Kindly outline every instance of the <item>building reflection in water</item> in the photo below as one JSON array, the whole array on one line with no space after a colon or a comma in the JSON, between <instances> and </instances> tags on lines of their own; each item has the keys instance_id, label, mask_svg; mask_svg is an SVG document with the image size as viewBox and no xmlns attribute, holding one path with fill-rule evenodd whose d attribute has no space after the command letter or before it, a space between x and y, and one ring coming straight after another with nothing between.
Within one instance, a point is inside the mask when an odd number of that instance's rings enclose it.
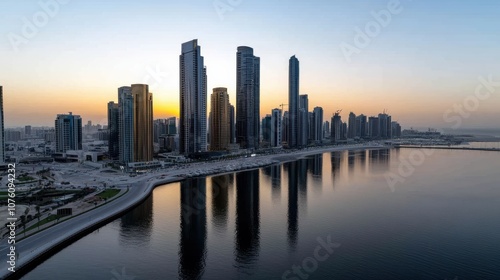
<instances>
[{"instance_id":1,"label":"building reflection in water","mask_svg":"<svg viewBox=\"0 0 500 280\"><path fill-rule=\"evenodd\" d=\"M335 187L335 182L340 179L341 175L340 170L341 172L342 158L342 152L338 151L336 151L331 153L331 161L332 175L332 179L333 187Z\"/></svg>"},{"instance_id":2,"label":"building reflection in water","mask_svg":"<svg viewBox=\"0 0 500 280\"><path fill-rule=\"evenodd\" d=\"M151 194L145 201L123 216L120 220L120 231L119 240L121 245L130 246L146 246L150 241L152 231L153 219L153 197Z\"/></svg>"},{"instance_id":3,"label":"building reflection in water","mask_svg":"<svg viewBox=\"0 0 500 280\"><path fill-rule=\"evenodd\" d=\"M213 218L212 223L216 229L220 229L224 230L227 229L228 213L228 209L229 187L231 184L231 179L229 174L223 175L211 177L211 188L212 210L212 216Z\"/></svg>"},{"instance_id":4,"label":"building reflection in water","mask_svg":"<svg viewBox=\"0 0 500 280\"><path fill-rule=\"evenodd\" d=\"M237 268L247 274L254 270L254 266L258 259L260 247L260 229L259 174L259 170L254 170L250 171L242 172L236 174L236 211L235 254Z\"/></svg>"},{"instance_id":5,"label":"building reflection in water","mask_svg":"<svg viewBox=\"0 0 500 280\"><path fill-rule=\"evenodd\" d=\"M206 223L206 178L192 178L181 182L180 190L181 194L180 241L179 260L180 258L179 273L179 279L199 279L203 274L205 265L206 251L206 238L207 234Z\"/></svg>"},{"instance_id":6,"label":"building reflection in water","mask_svg":"<svg viewBox=\"0 0 500 280\"><path fill-rule=\"evenodd\" d=\"M302 159L298 161L298 182L300 198L299 202L300 204L300 209L304 211L307 209L307 182L308 159Z\"/></svg>"},{"instance_id":7,"label":"building reflection in water","mask_svg":"<svg viewBox=\"0 0 500 280\"><path fill-rule=\"evenodd\" d=\"M323 155L321 154L317 155L315 155L308 159L308 165L310 173L314 176L312 177L316 179L321 179L322 174L323 162Z\"/></svg>"},{"instance_id":8,"label":"building reflection in water","mask_svg":"<svg viewBox=\"0 0 500 280\"><path fill-rule=\"evenodd\" d=\"M348 153L348 165L349 173L352 173L353 169L354 170L356 158L358 152L353 150L349 150Z\"/></svg>"},{"instance_id":9,"label":"building reflection in water","mask_svg":"<svg viewBox=\"0 0 500 280\"><path fill-rule=\"evenodd\" d=\"M275 164L277 165L272 165L264 168L263 171L264 174L270 177L271 181L272 195L271 193L273 202L279 202L281 197L281 165L279 164Z\"/></svg>"},{"instance_id":10,"label":"building reflection in water","mask_svg":"<svg viewBox=\"0 0 500 280\"><path fill-rule=\"evenodd\" d=\"M288 173L288 216L287 214L288 222L288 229L287 236L289 247L293 250L295 250L297 242L298 234L298 171L298 161L284 163L285 169Z\"/></svg>"},{"instance_id":11,"label":"building reflection in water","mask_svg":"<svg viewBox=\"0 0 500 280\"><path fill-rule=\"evenodd\" d=\"M390 154L391 150L389 149L378 149L376 150L370 150L368 151L369 155L369 161L368 165L369 167L369 171L372 173L383 173L389 170L390 162Z\"/></svg>"}]
</instances>

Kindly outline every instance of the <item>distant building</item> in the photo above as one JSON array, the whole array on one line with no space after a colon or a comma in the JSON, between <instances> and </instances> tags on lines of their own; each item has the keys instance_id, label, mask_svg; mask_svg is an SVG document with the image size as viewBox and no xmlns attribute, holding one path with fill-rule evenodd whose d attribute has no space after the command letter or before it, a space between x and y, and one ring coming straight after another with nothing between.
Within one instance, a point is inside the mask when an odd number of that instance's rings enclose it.
<instances>
[{"instance_id":1,"label":"distant building","mask_svg":"<svg viewBox=\"0 0 500 280\"><path fill-rule=\"evenodd\" d=\"M112 102L108 102L108 133L109 137L108 144L108 149L109 157L114 160L118 160L120 152L119 147L119 108L118 103Z\"/></svg>"},{"instance_id":2,"label":"distant building","mask_svg":"<svg viewBox=\"0 0 500 280\"><path fill-rule=\"evenodd\" d=\"M356 117L355 121L356 127L356 137L362 138L366 138L367 132L367 118L365 115L361 114L361 115Z\"/></svg>"},{"instance_id":3,"label":"distant building","mask_svg":"<svg viewBox=\"0 0 500 280\"><path fill-rule=\"evenodd\" d=\"M258 149L260 137L260 58L255 56L251 47L241 46L237 50L237 67L236 72L237 76L236 85L237 89L236 96L236 142L244 149Z\"/></svg>"},{"instance_id":4,"label":"distant building","mask_svg":"<svg viewBox=\"0 0 500 280\"><path fill-rule=\"evenodd\" d=\"M325 121L323 125L323 136L324 140L326 138L330 138L331 134L330 132L331 126L330 128L330 123L329 121Z\"/></svg>"},{"instance_id":5,"label":"distant building","mask_svg":"<svg viewBox=\"0 0 500 280\"><path fill-rule=\"evenodd\" d=\"M340 114L339 113L335 113L331 120L331 141L334 143L336 143L343 139L343 125Z\"/></svg>"},{"instance_id":6,"label":"distant building","mask_svg":"<svg viewBox=\"0 0 500 280\"><path fill-rule=\"evenodd\" d=\"M392 117L384 113L378 115L379 123L379 129L380 137L383 139L391 139L392 137Z\"/></svg>"},{"instance_id":7,"label":"distant building","mask_svg":"<svg viewBox=\"0 0 500 280\"><path fill-rule=\"evenodd\" d=\"M175 117L171 117L166 120L167 129L166 134L172 136L177 134L177 118Z\"/></svg>"},{"instance_id":8,"label":"distant building","mask_svg":"<svg viewBox=\"0 0 500 280\"><path fill-rule=\"evenodd\" d=\"M289 116L289 112L287 111L286 110L283 114L282 125L282 145L289 147L288 144L289 139L288 138L290 135L289 130L290 130L289 126L290 126Z\"/></svg>"},{"instance_id":9,"label":"distant building","mask_svg":"<svg viewBox=\"0 0 500 280\"><path fill-rule=\"evenodd\" d=\"M30 138L32 134L32 127L30 125L26 125L25 128L25 138Z\"/></svg>"},{"instance_id":10,"label":"distant building","mask_svg":"<svg viewBox=\"0 0 500 280\"><path fill-rule=\"evenodd\" d=\"M281 115L282 113L280 109L274 109L272 110L271 119L271 129L270 146L273 147L280 147L282 144L282 119Z\"/></svg>"},{"instance_id":11,"label":"distant building","mask_svg":"<svg viewBox=\"0 0 500 280\"><path fill-rule=\"evenodd\" d=\"M16 142L21 140L22 139L22 135L21 131L19 131L11 129L6 129L8 130L4 130L4 141L9 142Z\"/></svg>"},{"instance_id":12,"label":"distant building","mask_svg":"<svg viewBox=\"0 0 500 280\"><path fill-rule=\"evenodd\" d=\"M313 110L313 115L312 128L313 126L312 133L312 141L316 143L321 143L324 137L323 126L323 108L321 107L315 107Z\"/></svg>"},{"instance_id":13,"label":"distant building","mask_svg":"<svg viewBox=\"0 0 500 280\"><path fill-rule=\"evenodd\" d=\"M210 130L210 151L220 151L227 150L230 143L230 123L229 116L230 118L229 96L227 92L227 88L220 87L218 88L214 88L211 97L211 107Z\"/></svg>"},{"instance_id":14,"label":"distant building","mask_svg":"<svg viewBox=\"0 0 500 280\"><path fill-rule=\"evenodd\" d=\"M371 139L376 139L380 138L380 133L379 128L380 130L379 118L375 117L369 117L368 122L368 137Z\"/></svg>"},{"instance_id":15,"label":"distant building","mask_svg":"<svg viewBox=\"0 0 500 280\"><path fill-rule=\"evenodd\" d=\"M78 115L74 115L70 112L69 114L61 114L57 115L55 122L56 142L56 152L61 153L65 153L69 150L82 150L82 118Z\"/></svg>"},{"instance_id":16,"label":"distant building","mask_svg":"<svg viewBox=\"0 0 500 280\"><path fill-rule=\"evenodd\" d=\"M267 114L266 117L263 118L262 123L262 141L268 145L270 145L271 140L272 128L272 116L271 114Z\"/></svg>"},{"instance_id":17,"label":"distant building","mask_svg":"<svg viewBox=\"0 0 500 280\"><path fill-rule=\"evenodd\" d=\"M401 125L397 122L393 121L391 124L392 128L392 138L400 138L402 133Z\"/></svg>"},{"instance_id":18,"label":"distant building","mask_svg":"<svg viewBox=\"0 0 500 280\"><path fill-rule=\"evenodd\" d=\"M308 101L308 96L309 95L305 94L299 96L299 122L298 126L299 130L298 141L298 146L301 147L305 147L308 145L309 133L309 122Z\"/></svg>"},{"instance_id":19,"label":"distant building","mask_svg":"<svg viewBox=\"0 0 500 280\"><path fill-rule=\"evenodd\" d=\"M179 150L181 154L188 156L198 153L207 151L207 70L204 64L204 59L201 55L201 49L196 39L182 44L182 52L180 56L180 109L179 132Z\"/></svg>"},{"instance_id":20,"label":"distant building","mask_svg":"<svg viewBox=\"0 0 500 280\"><path fill-rule=\"evenodd\" d=\"M354 139L356 136L356 115L352 112L350 112L348 122L348 129L347 138L350 139Z\"/></svg>"},{"instance_id":21,"label":"distant building","mask_svg":"<svg viewBox=\"0 0 500 280\"><path fill-rule=\"evenodd\" d=\"M155 143L159 143L159 139L162 135L163 136L167 135L167 123L166 119L157 119L153 121L153 142Z\"/></svg>"}]
</instances>

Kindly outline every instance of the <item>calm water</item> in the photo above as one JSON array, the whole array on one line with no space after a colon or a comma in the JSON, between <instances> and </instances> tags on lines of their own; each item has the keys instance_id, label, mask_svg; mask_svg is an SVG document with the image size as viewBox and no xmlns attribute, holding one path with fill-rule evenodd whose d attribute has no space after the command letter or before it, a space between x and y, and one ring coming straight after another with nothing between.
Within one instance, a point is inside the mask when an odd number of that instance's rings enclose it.
<instances>
[{"instance_id":1,"label":"calm water","mask_svg":"<svg viewBox=\"0 0 500 280\"><path fill-rule=\"evenodd\" d=\"M74 243L49 259L29 273L22 279L115 279L283 279L337 279L500 279L500 172L500 153L491 152L436 150L411 172L400 173L401 166L417 149L401 149L326 153L301 160L252 171L198 179L157 187L149 199L129 213ZM386 179L387 172L403 175L404 182L400 182L391 188ZM327 250L319 244L333 243ZM294 274L292 268L295 264L299 274Z\"/></svg>"}]
</instances>

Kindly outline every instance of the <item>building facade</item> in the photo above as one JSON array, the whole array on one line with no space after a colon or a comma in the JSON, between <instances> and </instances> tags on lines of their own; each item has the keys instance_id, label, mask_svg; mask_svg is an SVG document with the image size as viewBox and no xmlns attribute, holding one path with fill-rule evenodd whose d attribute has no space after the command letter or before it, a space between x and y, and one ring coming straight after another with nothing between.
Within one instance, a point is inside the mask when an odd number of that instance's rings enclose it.
<instances>
[{"instance_id":1,"label":"building facade","mask_svg":"<svg viewBox=\"0 0 500 280\"><path fill-rule=\"evenodd\" d=\"M201 152L206 152L207 148L207 74L204 64L204 59L201 55L201 49L196 39L182 44L182 52L180 56L180 108L179 131L179 147L180 153L187 156Z\"/></svg>"},{"instance_id":2,"label":"building facade","mask_svg":"<svg viewBox=\"0 0 500 280\"><path fill-rule=\"evenodd\" d=\"M220 87L218 88L214 88L211 97L211 103L210 134L210 151L220 151L227 150L230 143L230 111L229 96L227 92L227 88Z\"/></svg>"},{"instance_id":3,"label":"building facade","mask_svg":"<svg viewBox=\"0 0 500 280\"><path fill-rule=\"evenodd\" d=\"M74 115L70 112L69 114L61 114L57 115L55 122L56 142L56 152L61 153L65 153L69 150L82 150L82 118L78 115Z\"/></svg>"},{"instance_id":4,"label":"building facade","mask_svg":"<svg viewBox=\"0 0 500 280\"><path fill-rule=\"evenodd\" d=\"M258 149L260 137L260 58L255 56L251 47L241 46L237 48L236 84L237 89L236 96L236 142L244 149Z\"/></svg>"},{"instance_id":5,"label":"building facade","mask_svg":"<svg viewBox=\"0 0 500 280\"><path fill-rule=\"evenodd\" d=\"M295 148L298 146L299 122L299 72L300 72L299 61L295 56L292 56L289 61L289 101L288 106L289 106L287 122L287 144L289 148Z\"/></svg>"}]
</instances>

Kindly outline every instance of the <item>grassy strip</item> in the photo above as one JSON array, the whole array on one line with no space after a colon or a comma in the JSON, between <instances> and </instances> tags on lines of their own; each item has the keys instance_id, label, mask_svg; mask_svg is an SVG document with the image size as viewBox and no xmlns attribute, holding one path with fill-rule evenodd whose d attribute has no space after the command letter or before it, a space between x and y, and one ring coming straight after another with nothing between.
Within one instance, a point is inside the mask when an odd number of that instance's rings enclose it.
<instances>
[{"instance_id":1,"label":"grassy strip","mask_svg":"<svg viewBox=\"0 0 500 280\"><path fill-rule=\"evenodd\" d=\"M21 234L25 232L27 232L33 229L48 223L58 219L58 215L51 215L46 218L35 224L29 227L24 231ZM59 217L62 218L63 216Z\"/></svg>"},{"instance_id":2,"label":"grassy strip","mask_svg":"<svg viewBox=\"0 0 500 280\"><path fill-rule=\"evenodd\" d=\"M121 191L118 189L108 189L98 194L97 196L103 199L108 199L116 195Z\"/></svg>"}]
</instances>

